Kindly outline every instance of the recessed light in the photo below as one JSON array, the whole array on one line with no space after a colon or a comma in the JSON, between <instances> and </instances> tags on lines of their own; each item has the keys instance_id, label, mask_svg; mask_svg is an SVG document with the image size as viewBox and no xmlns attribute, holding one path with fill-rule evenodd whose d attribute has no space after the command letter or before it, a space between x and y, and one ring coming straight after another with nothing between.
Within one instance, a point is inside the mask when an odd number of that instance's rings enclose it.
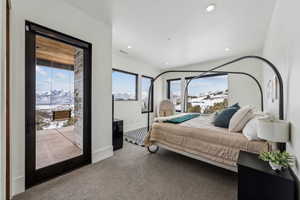
<instances>
[{"instance_id":1,"label":"recessed light","mask_svg":"<svg viewBox=\"0 0 300 200\"><path fill-rule=\"evenodd\" d=\"M133 47L129 45L128 44L127 48L130 49Z\"/></svg>"},{"instance_id":2,"label":"recessed light","mask_svg":"<svg viewBox=\"0 0 300 200\"><path fill-rule=\"evenodd\" d=\"M227 52L230 51L230 48L225 48L226 53Z\"/></svg>"},{"instance_id":3,"label":"recessed light","mask_svg":"<svg viewBox=\"0 0 300 200\"><path fill-rule=\"evenodd\" d=\"M216 5L215 4L211 4L207 6L206 9L207 12L211 12L215 10L216 9Z\"/></svg>"}]
</instances>

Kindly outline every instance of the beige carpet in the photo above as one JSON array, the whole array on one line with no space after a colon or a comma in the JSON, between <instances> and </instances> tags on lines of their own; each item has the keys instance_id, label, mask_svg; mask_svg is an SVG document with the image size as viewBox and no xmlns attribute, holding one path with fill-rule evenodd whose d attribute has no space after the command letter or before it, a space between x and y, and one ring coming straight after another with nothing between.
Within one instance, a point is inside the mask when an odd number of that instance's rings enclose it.
<instances>
[{"instance_id":1,"label":"beige carpet","mask_svg":"<svg viewBox=\"0 0 300 200\"><path fill-rule=\"evenodd\" d=\"M104 160L99 163L87 166L63 176L54 179L50 181L32 188L14 198L14 200L28 199L29 200L127 200L236 200L237 186L237 176L231 172L218 168L203 163L162 149L156 154L149 154L144 148L134 145L128 143L124 143L124 148L116 152L114 157Z\"/></svg>"}]
</instances>

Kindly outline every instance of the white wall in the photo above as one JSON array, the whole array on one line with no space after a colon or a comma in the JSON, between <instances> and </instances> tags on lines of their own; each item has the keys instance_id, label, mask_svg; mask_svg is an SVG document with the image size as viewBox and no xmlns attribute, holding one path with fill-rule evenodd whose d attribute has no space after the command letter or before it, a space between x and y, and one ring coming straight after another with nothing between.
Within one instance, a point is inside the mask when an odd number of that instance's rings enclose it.
<instances>
[{"instance_id":1,"label":"white wall","mask_svg":"<svg viewBox=\"0 0 300 200\"><path fill-rule=\"evenodd\" d=\"M112 30L110 26L95 20L79 10L59 0L44 1L36 0L14 0L12 7L12 54L11 87L11 116L12 146L12 193L16 194L24 191L25 161L25 60L25 20L28 20L75 37L89 42L93 44L92 55L93 55L92 62L92 156L93 162L95 162L113 155L112 149L111 100L111 40Z\"/></svg>"},{"instance_id":2,"label":"white wall","mask_svg":"<svg viewBox=\"0 0 300 200\"><path fill-rule=\"evenodd\" d=\"M284 1L278 0L276 4L266 40L263 55L274 63L278 68L284 80L285 114L285 119L291 122L291 139L287 146L287 150L295 155L297 159L295 170L296 174L300 177L300 110L300 95L299 91L300 79L299 77L300 73L300 27L297 22L300 17L300 11L299 13L300 4L300 0L286 0ZM273 103L268 101L266 104L268 111L278 114L278 102ZM274 75L270 70L264 70L264 82L267 83Z\"/></svg>"},{"instance_id":3,"label":"white wall","mask_svg":"<svg viewBox=\"0 0 300 200\"><path fill-rule=\"evenodd\" d=\"M259 90L256 83L252 79L247 76L230 74L228 77L229 101L229 104L233 104L237 102L242 106L249 105L254 105L259 111L261 106L260 95ZM262 62L252 59L250 60L244 60L230 65L220 69L220 71L235 71L246 72L252 75L257 78L260 83L262 83ZM211 68L232 60L237 57L232 58L228 58L224 59L202 63L185 66L177 68L171 68L174 70L208 70ZM173 74L163 75L165 80L169 79L189 76L198 75L201 73L171 73ZM166 98L167 90L166 81L165 81L164 88L164 98ZM251 53L248 55L260 55L260 53Z\"/></svg>"},{"instance_id":4,"label":"white wall","mask_svg":"<svg viewBox=\"0 0 300 200\"><path fill-rule=\"evenodd\" d=\"M160 70L154 66L150 65L129 56L125 54L117 52L113 52L112 63L113 68L114 68L130 72L139 74L138 89L138 101L115 101L115 110L114 112L115 118L122 119L124 123L124 131L134 130L140 128L147 126L147 114L141 112L141 107L142 103L141 98L141 76L144 75L154 77L159 74ZM160 81L156 81L154 89L154 107L157 105L161 98L160 99L161 92L161 88ZM151 114L152 117L155 112Z\"/></svg>"},{"instance_id":5,"label":"white wall","mask_svg":"<svg viewBox=\"0 0 300 200\"><path fill-rule=\"evenodd\" d=\"M6 5L6 1L2 0L0 2L0 30L1 28L0 35L0 87L0 96L1 94L0 101L0 200L4 200L5 196L5 165L5 53L5 34L6 28L5 23Z\"/></svg>"}]
</instances>

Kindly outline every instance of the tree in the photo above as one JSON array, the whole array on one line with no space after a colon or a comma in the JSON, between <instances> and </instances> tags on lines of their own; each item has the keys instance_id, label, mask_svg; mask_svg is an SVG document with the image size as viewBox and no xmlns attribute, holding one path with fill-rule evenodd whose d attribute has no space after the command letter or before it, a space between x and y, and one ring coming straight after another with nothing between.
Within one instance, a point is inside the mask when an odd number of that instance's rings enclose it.
<instances>
[{"instance_id":1,"label":"tree","mask_svg":"<svg viewBox=\"0 0 300 200\"><path fill-rule=\"evenodd\" d=\"M201 109L200 105L194 106L190 105L189 107L188 105L188 112L195 113L201 113Z\"/></svg>"}]
</instances>

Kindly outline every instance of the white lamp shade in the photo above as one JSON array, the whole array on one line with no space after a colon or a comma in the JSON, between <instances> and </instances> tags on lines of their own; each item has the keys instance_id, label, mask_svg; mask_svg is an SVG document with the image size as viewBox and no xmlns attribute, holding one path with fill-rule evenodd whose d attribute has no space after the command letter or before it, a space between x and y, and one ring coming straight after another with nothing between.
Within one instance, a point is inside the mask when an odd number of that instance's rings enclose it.
<instances>
[{"instance_id":1,"label":"white lamp shade","mask_svg":"<svg viewBox=\"0 0 300 200\"><path fill-rule=\"evenodd\" d=\"M278 142L283 143L289 141L289 123L285 121L281 120L260 119L258 119L258 120L258 137L264 139L268 141L274 142Z\"/></svg>"}]
</instances>

